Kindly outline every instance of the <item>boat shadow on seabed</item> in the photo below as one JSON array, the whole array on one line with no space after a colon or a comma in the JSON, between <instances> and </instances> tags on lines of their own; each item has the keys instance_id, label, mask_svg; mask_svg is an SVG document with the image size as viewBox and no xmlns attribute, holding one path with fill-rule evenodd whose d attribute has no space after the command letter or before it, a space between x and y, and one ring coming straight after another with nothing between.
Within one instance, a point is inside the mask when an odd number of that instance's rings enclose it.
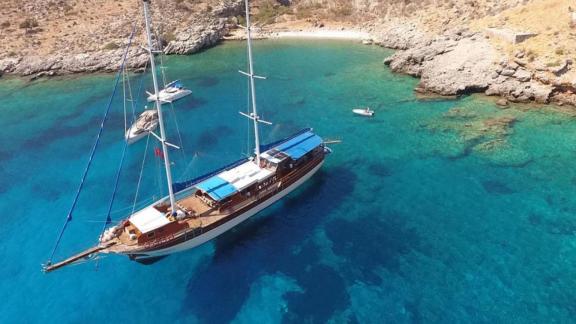
<instances>
[{"instance_id":1,"label":"boat shadow on seabed","mask_svg":"<svg viewBox=\"0 0 576 324\"><path fill-rule=\"evenodd\" d=\"M187 285L187 295L182 302L182 312L196 316L207 322L228 322L232 320L249 295L252 286L262 275L282 273L298 279L302 272L301 265L313 264L317 258L318 248L311 242L307 241L318 227L332 211L339 208L347 194L355 187L356 175L345 168L335 167L319 171L304 187L274 206L269 210L239 226L214 241L215 247L214 255L209 257L200 269L196 268ZM219 305L218 311L214 313L214 304Z\"/></svg>"}]
</instances>

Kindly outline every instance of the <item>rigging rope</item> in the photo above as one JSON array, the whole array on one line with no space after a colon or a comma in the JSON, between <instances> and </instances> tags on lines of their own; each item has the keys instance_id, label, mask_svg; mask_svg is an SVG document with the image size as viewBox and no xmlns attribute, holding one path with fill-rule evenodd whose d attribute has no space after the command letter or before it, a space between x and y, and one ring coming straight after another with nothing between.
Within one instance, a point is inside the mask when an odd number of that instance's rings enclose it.
<instances>
[{"instance_id":1,"label":"rigging rope","mask_svg":"<svg viewBox=\"0 0 576 324\"><path fill-rule=\"evenodd\" d=\"M124 120L124 135L127 131L127 123L126 104L126 69L123 69L123 98L124 98L123 102Z\"/></svg>"},{"instance_id":2,"label":"rigging rope","mask_svg":"<svg viewBox=\"0 0 576 324\"><path fill-rule=\"evenodd\" d=\"M101 235L105 230L107 225L108 225L112 222L111 216L113 204L116 196L119 181L125 158L128 145L128 141L125 139L123 148L119 166L116 174L114 187L105 220ZM132 104L132 122L134 122L135 117L134 110L134 106L138 104L138 99L134 100L129 82L129 77L128 80L129 90L130 96L130 100ZM144 78L142 78L137 91L137 93L140 93L142 86ZM138 185L140 185L140 179ZM132 209L132 214L134 211Z\"/></svg>"},{"instance_id":3,"label":"rigging rope","mask_svg":"<svg viewBox=\"0 0 576 324\"><path fill-rule=\"evenodd\" d=\"M186 161L186 155L184 149L183 142L180 131L178 120L174 107L173 103L171 102L170 101L170 105L174 122L175 124L178 136L180 149L183 161ZM182 175L180 179L181 182L184 176L184 175Z\"/></svg>"},{"instance_id":4,"label":"rigging rope","mask_svg":"<svg viewBox=\"0 0 576 324\"><path fill-rule=\"evenodd\" d=\"M144 154L138 181L136 190L135 194L132 208L131 215L135 213L134 212L136 208L137 200L142 177L143 173L148 150L150 137L150 133L147 137L146 146Z\"/></svg>"},{"instance_id":5,"label":"rigging rope","mask_svg":"<svg viewBox=\"0 0 576 324\"><path fill-rule=\"evenodd\" d=\"M129 41L123 54L120 69L116 76L113 91L107 106L94 144L91 150L88 161L73 201L68 213L64 224L59 233L55 244L51 252L46 265L50 265L53 257L60 243L64 233L69 223L72 219L72 214L76 206L90 168L97 148L99 144L104 127L106 121L111 107L113 99L116 93L120 77L125 64L128 52L134 36L137 24L134 22L132 31L129 38Z\"/></svg>"},{"instance_id":6,"label":"rigging rope","mask_svg":"<svg viewBox=\"0 0 576 324\"><path fill-rule=\"evenodd\" d=\"M150 135L147 136L146 148L143 157L138 183L137 185L133 203L131 207L132 209L130 214L132 215L136 208L137 200L141 183L144 167L145 162L147 154ZM137 99L132 101L132 124L135 122L136 118L135 106L137 105L138 101L138 96ZM142 90L145 78L143 75L140 80L138 88L135 94L140 94ZM128 78L129 86L129 90L131 98L133 98L132 92L129 79ZM148 66L148 60L144 67L143 74L144 76Z\"/></svg>"},{"instance_id":7,"label":"rigging rope","mask_svg":"<svg viewBox=\"0 0 576 324\"><path fill-rule=\"evenodd\" d=\"M124 143L121 157L119 166L116 174L114 186L110 202L109 204L105 222L103 226L101 234L103 234L106 228L106 226L110 224L112 220L111 218L111 214L113 205L116 195L118 187L118 185L126 154L126 152L128 145L128 141L124 139Z\"/></svg>"}]
</instances>

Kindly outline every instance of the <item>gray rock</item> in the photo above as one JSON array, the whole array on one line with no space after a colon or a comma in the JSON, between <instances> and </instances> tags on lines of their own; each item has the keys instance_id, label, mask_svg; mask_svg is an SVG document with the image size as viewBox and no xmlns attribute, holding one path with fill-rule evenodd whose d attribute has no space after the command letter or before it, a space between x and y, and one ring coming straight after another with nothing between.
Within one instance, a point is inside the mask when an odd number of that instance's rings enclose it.
<instances>
[{"instance_id":1,"label":"gray rock","mask_svg":"<svg viewBox=\"0 0 576 324\"><path fill-rule=\"evenodd\" d=\"M517 71L507 66L500 72L501 75L506 76L513 76L515 73Z\"/></svg>"},{"instance_id":2,"label":"gray rock","mask_svg":"<svg viewBox=\"0 0 576 324\"><path fill-rule=\"evenodd\" d=\"M533 81L526 83L522 83L515 79L509 78L504 82L491 84L485 92L486 95L499 95L513 102L524 102L535 101L539 103L548 103L554 88L548 85L543 85L537 82Z\"/></svg>"},{"instance_id":3,"label":"gray rock","mask_svg":"<svg viewBox=\"0 0 576 324\"><path fill-rule=\"evenodd\" d=\"M566 60L558 67L554 68L550 68L550 72L554 73L556 76L560 76L566 73L570 68L570 64L571 60Z\"/></svg>"},{"instance_id":4,"label":"gray rock","mask_svg":"<svg viewBox=\"0 0 576 324\"><path fill-rule=\"evenodd\" d=\"M532 77L532 73L524 69L517 69L513 76L518 80L521 82L526 82L530 81L531 77Z\"/></svg>"},{"instance_id":5,"label":"gray rock","mask_svg":"<svg viewBox=\"0 0 576 324\"><path fill-rule=\"evenodd\" d=\"M375 33L375 41L385 47L395 49L405 50L430 41L430 37L417 29L415 25L399 21L397 22L391 22L391 24L384 27L379 33Z\"/></svg>"},{"instance_id":6,"label":"gray rock","mask_svg":"<svg viewBox=\"0 0 576 324\"><path fill-rule=\"evenodd\" d=\"M212 46L218 43L228 32L225 21L221 20L212 19L206 23L190 27L177 35L176 40L172 41L163 49L166 54L190 54L195 53L202 49Z\"/></svg>"},{"instance_id":7,"label":"gray rock","mask_svg":"<svg viewBox=\"0 0 576 324\"><path fill-rule=\"evenodd\" d=\"M21 60L21 58L6 58L1 60L0 61L0 72L5 73L12 73L15 69L17 65Z\"/></svg>"}]
</instances>

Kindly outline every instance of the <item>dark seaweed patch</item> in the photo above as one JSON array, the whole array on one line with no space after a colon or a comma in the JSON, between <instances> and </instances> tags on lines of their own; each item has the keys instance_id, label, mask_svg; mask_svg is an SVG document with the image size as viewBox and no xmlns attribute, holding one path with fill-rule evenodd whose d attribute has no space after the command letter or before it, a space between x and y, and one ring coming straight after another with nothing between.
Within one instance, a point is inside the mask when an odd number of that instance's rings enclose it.
<instances>
[{"instance_id":1,"label":"dark seaweed patch","mask_svg":"<svg viewBox=\"0 0 576 324\"><path fill-rule=\"evenodd\" d=\"M486 192L492 194L511 194L516 192L505 184L501 182L493 180L488 180L490 181L483 181L482 184L483 187Z\"/></svg>"},{"instance_id":2,"label":"dark seaweed patch","mask_svg":"<svg viewBox=\"0 0 576 324\"><path fill-rule=\"evenodd\" d=\"M531 225L540 227L544 229L547 233L555 235L576 235L576 219L570 217L560 216L550 219L536 213L532 213L528 216L528 220Z\"/></svg>"},{"instance_id":3,"label":"dark seaweed patch","mask_svg":"<svg viewBox=\"0 0 576 324\"><path fill-rule=\"evenodd\" d=\"M415 324L424 323L424 319L422 313L420 312L418 304L413 302L407 302L404 306L406 310L410 313L411 317L411 322Z\"/></svg>"},{"instance_id":4,"label":"dark seaweed patch","mask_svg":"<svg viewBox=\"0 0 576 324\"><path fill-rule=\"evenodd\" d=\"M531 225L535 225L536 226L541 224L542 222L542 216L538 214L532 213L528 216L528 221L529 221Z\"/></svg>"},{"instance_id":5,"label":"dark seaweed patch","mask_svg":"<svg viewBox=\"0 0 576 324\"><path fill-rule=\"evenodd\" d=\"M194 109L206 104L206 100L200 98L189 96L179 102L175 104L177 109L181 109L188 110Z\"/></svg>"},{"instance_id":6,"label":"dark seaweed patch","mask_svg":"<svg viewBox=\"0 0 576 324\"><path fill-rule=\"evenodd\" d=\"M196 142L195 147L201 150L205 150L211 147L216 145L221 140L233 133L233 129L229 127L225 126L220 126L215 128L209 129L201 133Z\"/></svg>"},{"instance_id":7,"label":"dark seaweed patch","mask_svg":"<svg viewBox=\"0 0 576 324\"><path fill-rule=\"evenodd\" d=\"M67 189L70 187L63 184L58 185L54 183L50 185L46 185L42 183L34 183L31 188L36 197L44 199L48 201L52 201L57 200L60 195L62 194L63 190ZM56 188L61 188L60 190Z\"/></svg>"},{"instance_id":8,"label":"dark seaweed patch","mask_svg":"<svg viewBox=\"0 0 576 324\"><path fill-rule=\"evenodd\" d=\"M14 183L17 183L14 176L13 176L8 172L6 170L3 166L0 166L0 194L3 193L7 192Z\"/></svg>"},{"instance_id":9,"label":"dark seaweed patch","mask_svg":"<svg viewBox=\"0 0 576 324\"><path fill-rule=\"evenodd\" d=\"M419 236L414 229L407 227L402 220L402 215L397 213L374 210L366 217L352 221L336 219L326 225L326 233L333 243L333 251L356 266L362 266L365 278L370 279L372 270L380 266L384 267L392 271L398 271L399 265L399 260L401 256L421 247Z\"/></svg>"},{"instance_id":10,"label":"dark seaweed patch","mask_svg":"<svg viewBox=\"0 0 576 324\"><path fill-rule=\"evenodd\" d=\"M13 158L14 154L13 152L5 150L1 150L0 148L0 161L4 163L7 163L7 161Z\"/></svg>"},{"instance_id":11,"label":"dark seaweed patch","mask_svg":"<svg viewBox=\"0 0 576 324\"><path fill-rule=\"evenodd\" d=\"M547 230L550 234L563 235L572 235L576 234L576 219L565 217L559 217L552 220L547 220L545 224L546 224Z\"/></svg>"},{"instance_id":12,"label":"dark seaweed patch","mask_svg":"<svg viewBox=\"0 0 576 324\"><path fill-rule=\"evenodd\" d=\"M99 125L101 117L93 117L88 121L80 125L74 126L64 126L54 127L49 130L44 132L39 135L32 138L24 142L23 147L27 149L35 149L44 147L59 139L66 138L75 137L86 132L94 129L94 125Z\"/></svg>"},{"instance_id":13,"label":"dark seaweed patch","mask_svg":"<svg viewBox=\"0 0 576 324\"><path fill-rule=\"evenodd\" d=\"M306 289L302 292L290 292L286 294L285 298L288 304L288 312L284 318L284 322L289 323L325 323L337 310L344 309L349 303L349 299L344 281L336 271L329 267L324 265L316 265L303 272L298 280L299 284Z\"/></svg>"},{"instance_id":14,"label":"dark seaweed patch","mask_svg":"<svg viewBox=\"0 0 576 324\"><path fill-rule=\"evenodd\" d=\"M368 165L368 171L373 175L379 177L387 177L391 175L391 170L385 164L381 163L372 163Z\"/></svg>"},{"instance_id":15,"label":"dark seaweed patch","mask_svg":"<svg viewBox=\"0 0 576 324\"><path fill-rule=\"evenodd\" d=\"M209 76L208 77L204 77L200 78L195 81L195 84L200 87L212 87L218 84L220 81L217 77L213 77Z\"/></svg>"}]
</instances>

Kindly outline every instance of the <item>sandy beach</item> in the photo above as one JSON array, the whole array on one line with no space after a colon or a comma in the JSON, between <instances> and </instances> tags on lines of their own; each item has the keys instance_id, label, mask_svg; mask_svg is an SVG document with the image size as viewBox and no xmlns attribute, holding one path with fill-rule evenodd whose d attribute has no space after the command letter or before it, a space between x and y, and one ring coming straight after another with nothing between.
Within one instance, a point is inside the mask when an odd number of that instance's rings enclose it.
<instances>
[{"instance_id":1,"label":"sandy beach","mask_svg":"<svg viewBox=\"0 0 576 324\"><path fill-rule=\"evenodd\" d=\"M323 29L317 29L315 30L287 31L283 31L277 32L272 33L271 38L315 38L338 39L357 39L359 40L370 39L372 38L370 34L366 32L355 30L345 30Z\"/></svg>"},{"instance_id":2,"label":"sandy beach","mask_svg":"<svg viewBox=\"0 0 576 324\"><path fill-rule=\"evenodd\" d=\"M275 30L257 29L253 31L253 39L268 39L291 38L306 38L329 39L356 40L369 40L373 39L372 35L367 32L358 30L346 29L300 29L296 30L292 29L280 30ZM241 29L237 29L230 32L224 39L231 40L241 40L245 39L245 32Z\"/></svg>"}]
</instances>

